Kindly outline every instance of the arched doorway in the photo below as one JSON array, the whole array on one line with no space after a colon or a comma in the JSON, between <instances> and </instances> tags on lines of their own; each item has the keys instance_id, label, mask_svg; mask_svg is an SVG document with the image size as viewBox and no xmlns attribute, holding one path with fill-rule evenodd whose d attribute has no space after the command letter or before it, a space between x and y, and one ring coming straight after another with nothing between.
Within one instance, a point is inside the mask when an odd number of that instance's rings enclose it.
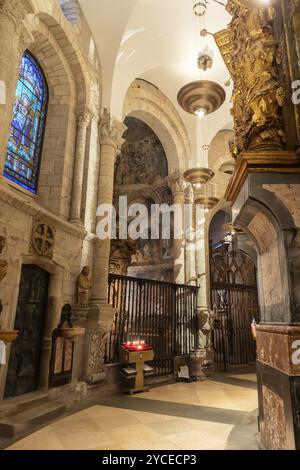
<instances>
[{"instance_id":1,"label":"arched doorway","mask_svg":"<svg viewBox=\"0 0 300 470\"><path fill-rule=\"evenodd\" d=\"M5 390L5 398L10 398L36 391L38 388L42 344L47 313L47 306L49 282L49 273L35 265L23 265L21 275L19 295L14 329L20 332L18 338L13 344L10 355Z\"/></svg>"},{"instance_id":2,"label":"arched doorway","mask_svg":"<svg viewBox=\"0 0 300 470\"><path fill-rule=\"evenodd\" d=\"M257 285L257 275L255 262L245 250L251 251L251 242L245 233L240 233L228 223L228 213L221 211L216 214L211 223L210 230L210 284L211 306L214 313L213 332L213 343L215 364L224 367L225 372L232 366L250 365L256 363L256 344L251 331L252 321L259 322L259 309Z\"/></svg>"}]
</instances>

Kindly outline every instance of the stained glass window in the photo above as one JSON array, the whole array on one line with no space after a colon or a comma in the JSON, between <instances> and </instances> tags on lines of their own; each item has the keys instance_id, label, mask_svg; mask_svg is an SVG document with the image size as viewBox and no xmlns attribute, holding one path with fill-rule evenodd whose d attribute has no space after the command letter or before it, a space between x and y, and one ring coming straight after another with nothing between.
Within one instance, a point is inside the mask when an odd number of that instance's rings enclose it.
<instances>
[{"instance_id":1,"label":"stained glass window","mask_svg":"<svg viewBox=\"0 0 300 470\"><path fill-rule=\"evenodd\" d=\"M30 53L27 50L22 57L18 81L8 144L4 172L5 176L33 193L37 192L38 179L40 164L48 98L48 93L46 81L43 73L39 65Z\"/></svg>"}]
</instances>

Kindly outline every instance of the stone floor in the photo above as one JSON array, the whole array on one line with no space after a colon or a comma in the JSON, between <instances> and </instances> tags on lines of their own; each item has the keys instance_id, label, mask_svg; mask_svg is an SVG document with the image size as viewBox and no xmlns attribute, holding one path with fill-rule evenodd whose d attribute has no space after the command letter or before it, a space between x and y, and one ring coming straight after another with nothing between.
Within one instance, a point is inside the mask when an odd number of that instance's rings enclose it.
<instances>
[{"instance_id":1,"label":"stone floor","mask_svg":"<svg viewBox=\"0 0 300 470\"><path fill-rule=\"evenodd\" d=\"M240 450L256 450L257 416L257 401L256 378L253 373L243 373L219 374L206 381L193 383L176 383L152 389L149 393L145 393L131 397L127 396L120 396L88 406L82 410L58 421L13 444L9 449L14 450L134 450L142 449L149 450Z\"/></svg>"}]
</instances>

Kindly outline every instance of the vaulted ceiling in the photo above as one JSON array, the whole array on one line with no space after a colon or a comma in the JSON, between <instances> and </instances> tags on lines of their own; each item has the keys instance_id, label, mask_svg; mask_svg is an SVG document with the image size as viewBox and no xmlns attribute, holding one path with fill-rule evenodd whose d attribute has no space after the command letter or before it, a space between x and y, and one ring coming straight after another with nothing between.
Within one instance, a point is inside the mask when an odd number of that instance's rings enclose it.
<instances>
[{"instance_id":1,"label":"vaulted ceiling","mask_svg":"<svg viewBox=\"0 0 300 470\"><path fill-rule=\"evenodd\" d=\"M223 6L211 0L209 2L204 24L197 21L192 9L196 0L79 0L83 11L92 30L99 51L102 68L103 82L103 105L109 108L117 118L122 119L122 110L125 95L132 81L138 77L150 82L160 89L172 102L180 114L189 134L192 151L190 164L205 165L208 153L202 150L202 146L209 143L220 129L231 127L230 100L232 91L230 87L225 88L227 96L226 101L218 111L202 119L190 115L181 109L177 102L177 93L182 86L193 80L202 79L215 81L224 87L225 81L229 78L229 74L211 34L206 37L206 46L212 52L214 61L212 69L205 72L199 70L197 66L197 56L203 46L200 42L199 25L206 28L210 33L214 33L226 27L231 19Z\"/></svg>"}]
</instances>

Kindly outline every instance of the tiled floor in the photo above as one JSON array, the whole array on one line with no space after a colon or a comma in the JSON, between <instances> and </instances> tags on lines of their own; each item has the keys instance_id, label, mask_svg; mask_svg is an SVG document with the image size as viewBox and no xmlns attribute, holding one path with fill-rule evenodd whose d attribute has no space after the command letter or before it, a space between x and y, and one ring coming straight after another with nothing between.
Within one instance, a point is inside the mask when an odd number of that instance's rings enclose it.
<instances>
[{"instance_id":1,"label":"tiled floor","mask_svg":"<svg viewBox=\"0 0 300 470\"><path fill-rule=\"evenodd\" d=\"M192 383L177 383L153 389L149 392L131 397L126 396L116 397L94 405L54 423L14 444L8 449L19 450L134 450L140 449L153 450L170 450L257 449L255 434L257 430L257 396L255 374L218 375L207 381Z\"/></svg>"}]
</instances>

